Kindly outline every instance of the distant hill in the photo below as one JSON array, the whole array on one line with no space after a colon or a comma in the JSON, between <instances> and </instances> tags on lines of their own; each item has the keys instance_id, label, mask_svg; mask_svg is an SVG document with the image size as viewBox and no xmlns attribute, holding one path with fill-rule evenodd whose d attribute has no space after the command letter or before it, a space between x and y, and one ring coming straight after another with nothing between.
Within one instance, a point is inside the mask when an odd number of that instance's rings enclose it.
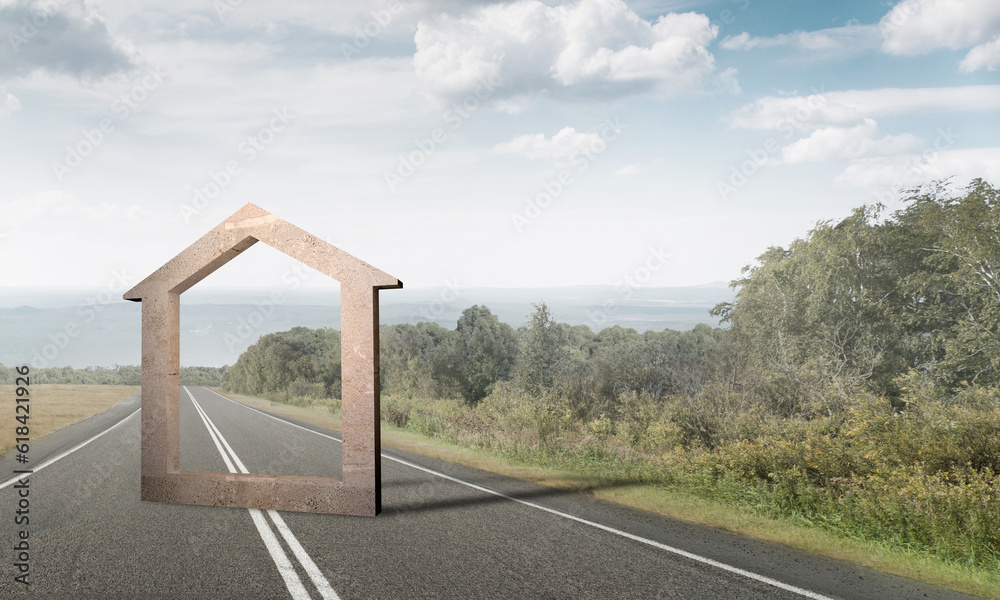
<instances>
[{"instance_id":1,"label":"distant hill","mask_svg":"<svg viewBox=\"0 0 1000 600\"><path fill-rule=\"evenodd\" d=\"M546 301L555 320L573 325L584 324L597 331L616 324L641 331L670 329L689 330L699 323L719 325L707 312L717 303L731 300L732 292L724 283L699 286L616 290L610 286L585 286L542 288L420 288L384 291L380 295L380 323L391 324L433 321L452 329L464 309L476 304L488 306L498 318L516 328L522 326L534 303ZM94 291L10 288L0 288L0 363L7 365L45 362L45 366L107 366L140 363L140 303L112 300L102 304ZM182 365L219 366L231 363L261 335L298 326L339 328L340 310L338 291L299 290L276 305L269 301L269 289L221 290L193 290L182 296L181 347Z\"/></svg>"}]
</instances>

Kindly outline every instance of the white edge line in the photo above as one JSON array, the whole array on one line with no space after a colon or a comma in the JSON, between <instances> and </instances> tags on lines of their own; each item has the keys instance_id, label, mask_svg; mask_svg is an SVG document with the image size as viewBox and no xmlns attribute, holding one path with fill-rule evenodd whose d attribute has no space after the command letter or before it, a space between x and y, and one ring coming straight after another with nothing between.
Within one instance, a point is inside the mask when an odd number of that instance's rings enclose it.
<instances>
[{"instance_id":1,"label":"white edge line","mask_svg":"<svg viewBox=\"0 0 1000 600\"><path fill-rule=\"evenodd\" d=\"M54 457L49 459L38 466L33 468L31 474L22 474L14 477L0 485L0 490L11 485L20 479L34 475L46 467L67 456L89 444L117 427L129 419L141 410L140 407L110 427L68 450Z\"/></svg>"},{"instance_id":2,"label":"white edge line","mask_svg":"<svg viewBox=\"0 0 1000 600\"><path fill-rule=\"evenodd\" d=\"M309 432L338 442L342 442L342 440L336 437L325 434L302 426L280 418L241 403L235 401L206 387L204 389L222 398L239 406L276 420L280 422Z\"/></svg>"},{"instance_id":3,"label":"white edge line","mask_svg":"<svg viewBox=\"0 0 1000 600\"><path fill-rule=\"evenodd\" d=\"M592 521L522 499L441 473L404 460L383 455L385 457L405 465L452 481L485 492L528 506L612 533L699 562L798 594L814 600L833 600L832 598L736 567L699 555Z\"/></svg>"},{"instance_id":4,"label":"white edge line","mask_svg":"<svg viewBox=\"0 0 1000 600\"><path fill-rule=\"evenodd\" d=\"M705 564L815 600L834 600L833 598L776 580L769 577L726 564L712 559L623 531L592 521L521 499L406 461L383 453L381 457L469 487L584 524L693 560ZM284 423L339 442L337 438L298 425L235 401L209 389L209 391L229 401Z\"/></svg>"},{"instance_id":5,"label":"white edge line","mask_svg":"<svg viewBox=\"0 0 1000 600\"><path fill-rule=\"evenodd\" d=\"M303 567L324 600L340 600L334 589L277 512L273 510L267 511L279 532ZM229 467L231 472L238 472L221 447L224 445L242 473L250 473L214 423L207 415L202 407L197 402L188 388L184 387L185 391L198 411L216 444L217 448ZM259 530L263 523L269 536L276 541L275 537L258 509L250 509ZM281 553L282 558L291 565L279 544L278 549ZM292 568L292 574L301 587L301 581ZM257 523L259 515L261 523ZM266 538L265 545L269 545ZM279 570L283 569L279 564ZM262 530L261 535L265 537ZM292 596L296 597L293 591Z\"/></svg>"}]
</instances>

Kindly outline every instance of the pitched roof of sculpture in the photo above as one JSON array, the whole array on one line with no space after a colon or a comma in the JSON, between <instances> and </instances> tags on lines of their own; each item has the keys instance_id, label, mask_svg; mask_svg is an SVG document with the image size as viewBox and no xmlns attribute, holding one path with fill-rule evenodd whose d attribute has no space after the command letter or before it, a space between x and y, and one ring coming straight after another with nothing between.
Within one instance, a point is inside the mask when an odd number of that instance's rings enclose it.
<instances>
[{"instance_id":1,"label":"pitched roof of sculpture","mask_svg":"<svg viewBox=\"0 0 1000 600\"><path fill-rule=\"evenodd\" d=\"M247 204L124 294L124 299L138 301L151 293L164 292L182 293L237 256L256 242L260 241L318 271L343 283L370 285L374 288L395 288L403 286L399 280L348 253L253 204Z\"/></svg>"}]
</instances>

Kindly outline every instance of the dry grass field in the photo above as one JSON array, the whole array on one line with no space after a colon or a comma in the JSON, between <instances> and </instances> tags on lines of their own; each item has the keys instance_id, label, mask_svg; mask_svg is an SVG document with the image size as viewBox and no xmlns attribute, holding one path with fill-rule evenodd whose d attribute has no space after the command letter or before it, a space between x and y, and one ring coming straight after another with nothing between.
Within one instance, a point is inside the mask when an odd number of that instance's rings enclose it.
<instances>
[{"instance_id":1,"label":"dry grass field","mask_svg":"<svg viewBox=\"0 0 1000 600\"><path fill-rule=\"evenodd\" d=\"M138 391L139 386L79 385L43 384L29 386L30 410L28 422L30 440L34 441L47 434L104 411ZM23 425L15 420L16 385L0 385L0 455L4 454L15 445L16 428Z\"/></svg>"}]
</instances>

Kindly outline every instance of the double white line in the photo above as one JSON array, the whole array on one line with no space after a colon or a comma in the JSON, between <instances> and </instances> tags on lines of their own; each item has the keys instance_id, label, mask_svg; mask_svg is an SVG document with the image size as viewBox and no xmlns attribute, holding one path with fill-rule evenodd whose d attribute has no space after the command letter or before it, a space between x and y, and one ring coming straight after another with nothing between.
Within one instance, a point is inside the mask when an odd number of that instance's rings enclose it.
<instances>
[{"instance_id":1,"label":"double white line","mask_svg":"<svg viewBox=\"0 0 1000 600\"><path fill-rule=\"evenodd\" d=\"M289 558L271 529L261 510L257 509L248 509L255 525L265 545L276 565L293 600L311 600L311 597ZM267 513L277 530L301 565L324 600L341 600L328 581L290 530L276 510L266 510ZM218 429L198 403L188 389L183 387L207 428L230 473L250 473Z\"/></svg>"}]
</instances>

